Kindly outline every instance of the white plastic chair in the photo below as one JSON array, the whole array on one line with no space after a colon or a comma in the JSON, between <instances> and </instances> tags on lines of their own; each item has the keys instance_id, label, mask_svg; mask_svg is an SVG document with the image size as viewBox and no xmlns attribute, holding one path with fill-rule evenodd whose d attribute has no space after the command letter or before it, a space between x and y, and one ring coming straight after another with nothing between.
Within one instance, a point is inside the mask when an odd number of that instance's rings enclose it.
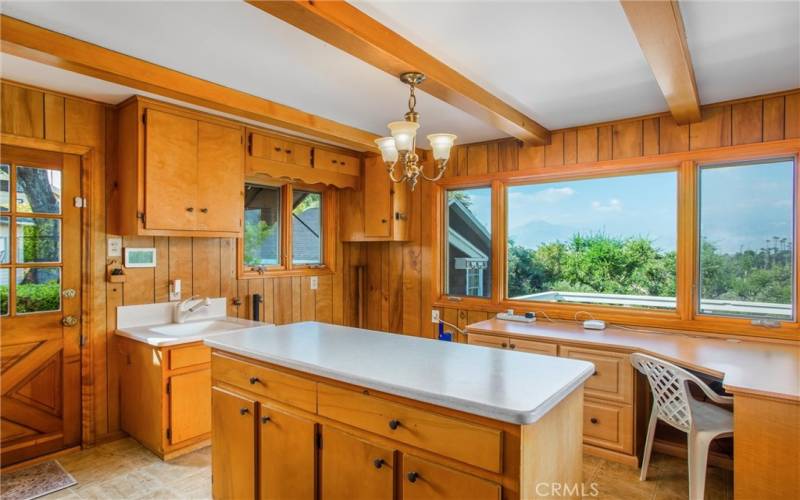
<instances>
[{"instance_id":1,"label":"white plastic chair","mask_svg":"<svg viewBox=\"0 0 800 500\"><path fill-rule=\"evenodd\" d=\"M701 379L689 372L673 364L642 353L633 353L630 361L636 369L646 375L650 383L654 399L653 407L648 428L640 477L642 481L646 479L657 421L662 420L668 424L688 434L689 500L704 500L704 494L708 453L710 444L715 438L731 436L733 432L733 415L731 411L709 403L697 400L691 396L688 386L689 382L696 384L712 402L731 405L734 398L721 396L712 391Z\"/></svg>"}]
</instances>

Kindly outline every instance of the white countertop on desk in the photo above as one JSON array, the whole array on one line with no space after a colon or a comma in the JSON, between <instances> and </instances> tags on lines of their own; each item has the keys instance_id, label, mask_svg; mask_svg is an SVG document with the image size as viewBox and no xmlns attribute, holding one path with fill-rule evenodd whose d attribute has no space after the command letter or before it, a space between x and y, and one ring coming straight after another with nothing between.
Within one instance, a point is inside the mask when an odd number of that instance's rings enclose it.
<instances>
[{"instance_id":1,"label":"white countertop on desk","mask_svg":"<svg viewBox=\"0 0 800 500\"><path fill-rule=\"evenodd\" d=\"M527 424L535 422L589 378L594 370L593 364L584 361L488 348L313 322L305 322L279 326L270 326L217 335L204 340L206 345L219 350L391 394L515 424Z\"/></svg>"}]
</instances>

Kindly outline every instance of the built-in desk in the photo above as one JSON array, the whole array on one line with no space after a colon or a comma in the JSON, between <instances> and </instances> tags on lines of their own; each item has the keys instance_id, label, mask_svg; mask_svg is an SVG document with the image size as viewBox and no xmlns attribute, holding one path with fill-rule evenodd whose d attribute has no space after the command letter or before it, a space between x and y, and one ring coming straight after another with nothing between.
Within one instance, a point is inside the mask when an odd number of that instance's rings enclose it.
<instances>
[{"instance_id":1,"label":"built-in desk","mask_svg":"<svg viewBox=\"0 0 800 500\"><path fill-rule=\"evenodd\" d=\"M603 331L584 330L575 322L540 322L528 324L491 319L469 325L466 330L470 336L502 338L508 349L516 340L558 345L560 356L581 348L587 349L585 359L595 350L626 355L633 352L644 352L721 379L726 390L734 395L734 490L736 499L777 498L800 498L800 348L798 344L694 336L676 333L649 333L610 327ZM633 409L644 394L640 391L634 391ZM587 405L591 392L587 383Z\"/></svg>"}]
</instances>

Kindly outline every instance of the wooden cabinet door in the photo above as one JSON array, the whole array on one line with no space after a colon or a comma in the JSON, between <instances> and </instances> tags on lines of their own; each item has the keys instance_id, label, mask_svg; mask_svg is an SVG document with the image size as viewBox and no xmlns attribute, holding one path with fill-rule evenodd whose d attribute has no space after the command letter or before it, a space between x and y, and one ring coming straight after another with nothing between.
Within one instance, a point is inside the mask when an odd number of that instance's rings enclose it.
<instances>
[{"instance_id":1,"label":"wooden cabinet door","mask_svg":"<svg viewBox=\"0 0 800 500\"><path fill-rule=\"evenodd\" d=\"M269 137L269 160L277 162L286 163L288 160L288 155L287 150L290 150L288 142L274 137Z\"/></svg>"},{"instance_id":2,"label":"wooden cabinet door","mask_svg":"<svg viewBox=\"0 0 800 500\"><path fill-rule=\"evenodd\" d=\"M266 500L313 500L315 495L316 465L316 425L313 421L286 413L268 405L262 405L259 420L260 429L259 470L260 498Z\"/></svg>"},{"instance_id":3,"label":"wooden cabinet door","mask_svg":"<svg viewBox=\"0 0 800 500\"><path fill-rule=\"evenodd\" d=\"M336 429L323 426L321 458L321 500L392 500L394 489L394 452L374 445Z\"/></svg>"},{"instance_id":4,"label":"wooden cabinet door","mask_svg":"<svg viewBox=\"0 0 800 500\"><path fill-rule=\"evenodd\" d=\"M160 230L193 230L196 224L197 168L198 122L193 119L152 109L146 109L145 141L145 171L144 188L145 228Z\"/></svg>"},{"instance_id":5,"label":"wooden cabinet door","mask_svg":"<svg viewBox=\"0 0 800 500\"><path fill-rule=\"evenodd\" d=\"M255 401L247 399L213 386L212 391L212 460L213 496L215 500L230 499L255 499L256 425L255 415L256 407Z\"/></svg>"},{"instance_id":6,"label":"wooden cabinet door","mask_svg":"<svg viewBox=\"0 0 800 500\"><path fill-rule=\"evenodd\" d=\"M211 385L210 368L198 371L183 374L170 377L170 392L169 396L170 412L169 426L171 430L170 435L170 443L174 444L209 433L211 429L211 412L210 389Z\"/></svg>"},{"instance_id":7,"label":"wooden cabinet door","mask_svg":"<svg viewBox=\"0 0 800 500\"><path fill-rule=\"evenodd\" d=\"M314 168L332 172L338 172L338 159L337 154L327 150L318 148L315 148L314 163Z\"/></svg>"},{"instance_id":8,"label":"wooden cabinet door","mask_svg":"<svg viewBox=\"0 0 800 500\"><path fill-rule=\"evenodd\" d=\"M365 159L364 178L364 232L367 237L389 237L391 229L391 209L392 205L391 182L379 157Z\"/></svg>"},{"instance_id":9,"label":"wooden cabinet door","mask_svg":"<svg viewBox=\"0 0 800 500\"><path fill-rule=\"evenodd\" d=\"M402 499L407 500L426 500L443 499L461 500L465 499L484 500L499 500L501 496L501 488L499 484L409 455L404 455L403 459L402 484Z\"/></svg>"},{"instance_id":10,"label":"wooden cabinet door","mask_svg":"<svg viewBox=\"0 0 800 500\"><path fill-rule=\"evenodd\" d=\"M474 334L470 333L468 336L468 343L472 345L477 345L486 347L503 348L507 348L509 344L509 338L489 335Z\"/></svg>"},{"instance_id":11,"label":"wooden cabinet door","mask_svg":"<svg viewBox=\"0 0 800 500\"><path fill-rule=\"evenodd\" d=\"M242 228L244 176L242 137L242 132L240 128L203 122L199 122L198 131L198 153L196 226L197 230L235 232L239 232Z\"/></svg>"},{"instance_id":12,"label":"wooden cabinet door","mask_svg":"<svg viewBox=\"0 0 800 500\"><path fill-rule=\"evenodd\" d=\"M311 151L311 147L305 144L293 143L288 143L287 156L288 162L296 166L310 168L312 164Z\"/></svg>"}]
</instances>

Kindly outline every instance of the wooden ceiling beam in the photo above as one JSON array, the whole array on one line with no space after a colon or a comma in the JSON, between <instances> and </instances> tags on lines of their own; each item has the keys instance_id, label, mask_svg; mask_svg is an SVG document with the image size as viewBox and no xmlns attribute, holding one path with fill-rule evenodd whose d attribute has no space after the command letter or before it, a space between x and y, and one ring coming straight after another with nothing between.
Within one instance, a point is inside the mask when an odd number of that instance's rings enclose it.
<instances>
[{"instance_id":1,"label":"wooden ceiling beam","mask_svg":"<svg viewBox=\"0 0 800 500\"><path fill-rule=\"evenodd\" d=\"M200 106L254 120L263 123L346 145L359 150L377 150L373 140L379 137L374 134L259 97L223 86L55 32L3 15L0 18L0 48L3 52L59 68Z\"/></svg>"},{"instance_id":2,"label":"wooden ceiling beam","mask_svg":"<svg viewBox=\"0 0 800 500\"><path fill-rule=\"evenodd\" d=\"M701 121L700 104L694 72L685 32L683 21L677 0L621 0L621 4L637 39L666 100L672 115L680 125Z\"/></svg>"},{"instance_id":3,"label":"wooden ceiling beam","mask_svg":"<svg viewBox=\"0 0 800 500\"><path fill-rule=\"evenodd\" d=\"M309 34L334 46L394 76L411 71L424 73L427 78L419 88L512 136L530 145L543 145L549 140L549 131L535 121L399 35L353 6L343 1L259 1L247 0L250 4L292 25Z\"/></svg>"}]
</instances>

